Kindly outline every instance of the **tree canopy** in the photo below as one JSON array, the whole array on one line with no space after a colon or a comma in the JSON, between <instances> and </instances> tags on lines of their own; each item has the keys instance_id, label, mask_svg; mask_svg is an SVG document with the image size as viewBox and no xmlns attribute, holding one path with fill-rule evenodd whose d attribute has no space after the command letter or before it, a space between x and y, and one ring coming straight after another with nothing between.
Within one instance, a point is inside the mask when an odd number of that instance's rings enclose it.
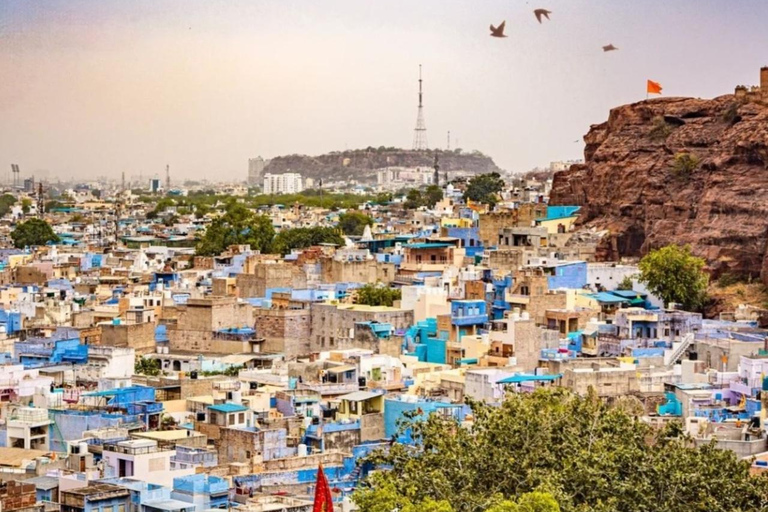
<instances>
[{"instance_id":1,"label":"tree canopy","mask_svg":"<svg viewBox=\"0 0 768 512\"><path fill-rule=\"evenodd\" d=\"M664 304L675 303L682 305L684 309L694 310L702 307L707 299L706 293L708 282L708 276L703 270L706 263L703 259L692 255L690 246L670 245L650 252L639 262L640 276L640 281L646 284L650 292L662 299Z\"/></svg>"},{"instance_id":2,"label":"tree canopy","mask_svg":"<svg viewBox=\"0 0 768 512\"><path fill-rule=\"evenodd\" d=\"M432 208L443 198L443 190L438 186L433 184L428 186L425 190L411 189L407 192L405 200L403 204L406 209L415 209L421 206Z\"/></svg>"},{"instance_id":3,"label":"tree canopy","mask_svg":"<svg viewBox=\"0 0 768 512\"><path fill-rule=\"evenodd\" d=\"M33 218L23 222L19 223L10 235L16 248L22 248L32 246L44 245L50 242L58 242L59 238L48 223L41 219Z\"/></svg>"},{"instance_id":4,"label":"tree canopy","mask_svg":"<svg viewBox=\"0 0 768 512\"><path fill-rule=\"evenodd\" d=\"M269 252L275 232L270 219L262 215L257 215L241 204L232 202L227 206L226 211L223 215L213 220L196 246L196 254L208 256L221 254L229 245L250 244L251 248L263 252Z\"/></svg>"},{"instance_id":5,"label":"tree canopy","mask_svg":"<svg viewBox=\"0 0 768 512\"><path fill-rule=\"evenodd\" d=\"M555 510L553 499L563 512L677 512L681 511L714 512L768 510L768 478L750 475L750 462L741 460L731 451L718 449L712 444L695 449L676 421L658 430L634 416L626 405L608 405L593 394L583 398L558 387L557 389L540 389L533 393L509 394L499 407L470 402L474 419L471 428L462 427L450 416L433 414L423 421L416 421L413 414L400 428L409 430L415 444L394 443L387 451L374 452L367 461L385 469L371 473L353 496L361 512L385 512L376 503L406 505L437 502L456 512L491 512Z\"/></svg>"},{"instance_id":6,"label":"tree canopy","mask_svg":"<svg viewBox=\"0 0 768 512\"><path fill-rule=\"evenodd\" d=\"M9 194L3 194L0 198L0 217L4 217L6 215L11 212L11 207L16 203L16 199L13 195Z\"/></svg>"},{"instance_id":7,"label":"tree canopy","mask_svg":"<svg viewBox=\"0 0 768 512\"><path fill-rule=\"evenodd\" d=\"M363 234L366 226L372 226L374 223L372 217L360 212L350 211L339 215L338 228L341 229L344 234L354 236L359 236Z\"/></svg>"},{"instance_id":8,"label":"tree canopy","mask_svg":"<svg viewBox=\"0 0 768 512\"><path fill-rule=\"evenodd\" d=\"M491 173L478 175L471 178L464 193L464 199L487 204L494 207L498 200L497 194L503 190L504 186L504 181L498 173Z\"/></svg>"},{"instance_id":9,"label":"tree canopy","mask_svg":"<svg viewBox=\"0 0 768 512\"><path fill-rule=\"evenodd\" d=\"M378 284L368 283L357 290L356 299L356 303L373 306L393 306L394 300L401 300L401 290Z\"/></svg>"},{"instance_id":10,"label":"tree canopy","mask_svg":"<svg viewBox=\"0 0 768 512\"><path fill-rule=\"evenodd\" d=\"M293 249L309 247L322 244L334 244L340 246L344 245L344 239L336 228L326 227L311 227L309 228L296 228L283 230L275 236L272 245L272 252L283 254L287 254Z\"/></svg>"}]
</instances>

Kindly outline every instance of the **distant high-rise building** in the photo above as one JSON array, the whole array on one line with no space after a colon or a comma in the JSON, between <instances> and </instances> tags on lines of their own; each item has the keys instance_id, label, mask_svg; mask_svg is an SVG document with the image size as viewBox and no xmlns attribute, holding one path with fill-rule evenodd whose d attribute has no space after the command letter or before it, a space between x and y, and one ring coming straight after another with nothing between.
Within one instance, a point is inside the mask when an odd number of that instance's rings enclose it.
<instances>
[{"instance_id":1,"label":"distant high-rise building","mask_svg":"<svg viewBox=\"0 0 768 512\"><path fill-rule=\"evenodd\" d=\"M161 189L161 180L157 177L150 179L149 187L150 191L150 192L155 193L159 192Z\"/></svg>"},{"instance_id":2,"label":"distant high-rise building","mask_svg":"<svg viewBox=\"0 0 768 512\"><path fill-rule=\"evenodd\" d=\"M265 161L262 157L258 156L258 157L249 159L248 164L248 177L247 182L249 186L255 187L260 185L262 178L265 165Z\"/></svg>"},{"instance_id":3,"label":"distant high-rise building","mask_svg":"<svg viewBox=\"0 0 768 512\"><path fill-rule=\"evenodd\" d=\"M301 174L295 173L274 174L268 173L264 175L263 182L263 194L289 194L301 192L304 188Z\"/></svg>"}]
</instances>

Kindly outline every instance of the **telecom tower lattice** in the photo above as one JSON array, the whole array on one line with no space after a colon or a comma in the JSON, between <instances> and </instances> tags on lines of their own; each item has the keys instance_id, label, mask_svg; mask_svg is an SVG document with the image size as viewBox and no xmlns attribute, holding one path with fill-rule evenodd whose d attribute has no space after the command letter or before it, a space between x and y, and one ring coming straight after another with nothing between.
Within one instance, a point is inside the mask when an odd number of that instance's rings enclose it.
<instances>
[{"instance_id":1,"label":"telecom tower lattice","mask_svg":"<svg viewBox=\"0 0 768 512\"><path fill-rule=\"evenodd\" d=\"M418 110L416 126L414 131L413 150L427 150L428 148L426 128L423 111L423 101L422 82L421 65L419 65L419 95Z\"/></svg>"}]
</instances>

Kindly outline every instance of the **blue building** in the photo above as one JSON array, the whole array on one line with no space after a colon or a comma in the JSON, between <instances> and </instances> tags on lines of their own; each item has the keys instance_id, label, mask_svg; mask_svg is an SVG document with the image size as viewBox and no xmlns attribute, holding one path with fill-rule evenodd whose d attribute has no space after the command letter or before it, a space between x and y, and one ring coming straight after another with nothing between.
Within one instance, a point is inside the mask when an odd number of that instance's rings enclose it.
<instances>
[{"instance_id":1,"label":"blue building","mask_svg":"<svg viewBox=\"0 0 768 512\"><path fill-rule=\"evenodd\" d=\"M410 430L406 428L401 428L401 421L405 419L405 413L414 413L414 420L425 420L430 414L435 413L452 418L459 422L464 420L468 412L468 406L427 399L411 395L402 395L398 396L386 396L384 402L384 418L385 436L391 439L396 437L399 442L409 444L413 443Z\"/></svg>"},{"instance_id":2,"label":"blue building","mask_svg":"<svg viewBox=\"0 0 768 512\"><path fill-rule=\"evenodd\" d=\"M475 226L476 227L449 227L446 229L448 237L460 239L460 247L464 247L466 255L472 257L472 256L481 255L484 249L482 241L479 232L479 228Z\"/></svg>"},{"instance_id":3,"label":"blue building","mask_svg":"<svg viewBox=\"0 0 768 512\"><path fill-rule=\"evenodd\" d=\"M587 263L583 261L569 261L543 267L548 276L548 286L550 290L561 288L576 289L581 289L585 287L587 283Z\"/></svg>"},{"instance_id":4,"label":"blue building","mask_svg":"<svg viewBox=\"0 0 768 512\"><path fill-rule=\"evenodd\" d=\"M183 477L174 478L173 483L173 489L170 495L173 499L193 504L198 510L217 509L227 509L229 504L229 485L228 481L222 478L211 475L200 474Z\"/></svg>"},{"instance_id":5,"label":"blue building","mask_svg":"<svg viewBox=\"0 0 768 512\"><path fill-rule=\"evenodd\" d=\"M34 337L22 342L15 343L15 353L20 363L29 368L61 364L83 364L87 362L88 356L87 345L82 344L77 332L63 328L56 330L51 338Z\"/></svg>"}]
</instances>

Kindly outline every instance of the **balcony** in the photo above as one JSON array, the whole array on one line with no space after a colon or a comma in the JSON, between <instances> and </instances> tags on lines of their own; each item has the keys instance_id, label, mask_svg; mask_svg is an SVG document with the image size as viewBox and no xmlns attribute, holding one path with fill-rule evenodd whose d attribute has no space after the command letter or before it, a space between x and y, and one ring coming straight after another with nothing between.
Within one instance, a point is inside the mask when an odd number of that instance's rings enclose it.
<instances>
[{"instance_id":1,"label":"balcony","mask_svg":"<svg viewBox=\"0 0 768 512\"><path fill-rule=\"evenodd\" d=\"M469 315L458 317L452 317L451 321L453 325L462 326L484 324L488 322L488 314L479 314L477 315Z\"/></svg>"},{"instance_id":2,"label":"balcony","mask_svg":"<svg viewBox=\"0 0 768 512\"><path fill-rule=\"evenodd\" d=\"M508 293L506 295L506 301L510 303L517 304L530 304L530 296L528 295Z\"/></svg>"}]
</instances>

